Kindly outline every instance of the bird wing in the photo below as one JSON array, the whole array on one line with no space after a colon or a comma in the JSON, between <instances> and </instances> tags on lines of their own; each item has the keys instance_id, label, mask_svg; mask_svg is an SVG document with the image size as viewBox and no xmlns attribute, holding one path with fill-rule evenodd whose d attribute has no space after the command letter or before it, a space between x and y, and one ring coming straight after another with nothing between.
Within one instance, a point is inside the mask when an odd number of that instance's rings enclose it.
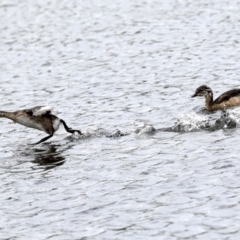
<instances>
[{"instance_id":1,"label":"bird wing","mask_svg":"<svg viewBox=\"0 0 240 240\"><path fill-rule=\"evenodd\" d=\"M52 113L51 112L53 108L54 107L48 106L38 106L30 109L26 109L25 112L33 116L42 116L48 113Z\"/></svg>"},{"instance_id":2,"label":"bird wing","mask_svg":"<svg viewBox=\"0 0 240 240\"><path fill-rule=\"evenodd\" d=\"M230 90L226 92L221 95L215 100L214 101L213 103L215 104L219 104L223 102L227 101L231 98L233 97L240 96L240 89L232 89L234 90Z\"/></svg>"}]
</instances>

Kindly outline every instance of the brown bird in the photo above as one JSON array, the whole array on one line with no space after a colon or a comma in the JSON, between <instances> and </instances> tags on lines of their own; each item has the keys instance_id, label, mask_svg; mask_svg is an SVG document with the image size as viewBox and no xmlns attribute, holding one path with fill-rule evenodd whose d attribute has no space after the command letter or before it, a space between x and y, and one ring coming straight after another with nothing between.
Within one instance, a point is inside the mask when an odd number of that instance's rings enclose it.
<instances>
[{"instance_id":1,"label":"brown bird","mask_svg":"<svg viewBox=\"0 0 240 240\"><path fill-rule=\"evenodd\" d=\"M50 136L45 137L32 145L37 144L44 142L53 136L55 132L59 129L60 124L62 123L64 127L67 132L72 133L76 132L82 135L81 131L77 130L74 130L68 127L64 120L61 119L51 113L52 109L52 107L48 106L39 106L28 109L20 110L19 111L11 112L0 111L0 117L7 118L15 122L30 128L38 129L38 130L46 132Z\"/></svg>"},{"instance_id":2,"label":"brown bird","mask_svg":"<svg viewBox=\"0 0 240 240\"><path fill-rule=\"evenodd\" d=\"M218 98L213 101L213 94L212 89L205 85L202 85L196 89L195 94L191 96L193 97L200 96L204 96L205 98L205 108L209 111L223 110L229 108L233 107L240 106L240 89L233 89L223 93Z\"/></svg>"}]
</instances>

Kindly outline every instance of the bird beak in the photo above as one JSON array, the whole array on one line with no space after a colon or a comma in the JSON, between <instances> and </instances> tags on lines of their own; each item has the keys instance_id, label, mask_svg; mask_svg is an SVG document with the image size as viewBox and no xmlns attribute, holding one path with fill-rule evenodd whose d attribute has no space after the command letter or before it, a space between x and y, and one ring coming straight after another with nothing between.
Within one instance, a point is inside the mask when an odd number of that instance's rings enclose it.
<instances>
[{"instance_id":1,"label":"bird beak","mask_svg":"<svg viewBox=\"0 0 240 240\"><path fill-rule=\"evenodd\" d=\"M191 96L192 98L198 96L195 94Z\"/></svg>"}]
</instances>

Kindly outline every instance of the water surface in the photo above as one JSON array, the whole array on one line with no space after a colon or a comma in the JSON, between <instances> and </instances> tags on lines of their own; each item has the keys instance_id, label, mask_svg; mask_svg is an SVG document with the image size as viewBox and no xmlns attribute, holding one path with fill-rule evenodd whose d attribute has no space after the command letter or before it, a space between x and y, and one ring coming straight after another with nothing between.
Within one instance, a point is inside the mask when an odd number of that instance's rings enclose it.
<instances>
[{"instance_id":1,"label":"water surface","mask_svg":"<svg viewBox=\"0 0 240 240\"><path fill-rule=\"evenodd\" d=\"M10 122L6 119L1 119L0 145L1 152L0 171L1 192L0 221L0 239L173 239L238 239L240 235L239 229L239 137L238 118L240 110L231 113L238 126L230 129L225 123L217 131L210 131L201 125L207 121L213 126L222 113L207 114L201 111L205 100L189 98L199 85L206 84L213 88L215 96L229 89L239 87L240 62L239 45L240 28L239 1L191 1L123 0L35 1L12 0L0 3L0 31L1 109L10 111L44 105L54 106L56 114L67 122L70 127L79 129L90 137L78 138L70 135L61 128L54 137L45 143L34 147L26 144L40 140L46 134ZM152 127L156 129L173 127L177 124L182 127L183 131L158 131L154 134L142 133ZM105 132L113 132L117 129L132 134L119 138L107 139Z\"/></svg>"}]
</instances>

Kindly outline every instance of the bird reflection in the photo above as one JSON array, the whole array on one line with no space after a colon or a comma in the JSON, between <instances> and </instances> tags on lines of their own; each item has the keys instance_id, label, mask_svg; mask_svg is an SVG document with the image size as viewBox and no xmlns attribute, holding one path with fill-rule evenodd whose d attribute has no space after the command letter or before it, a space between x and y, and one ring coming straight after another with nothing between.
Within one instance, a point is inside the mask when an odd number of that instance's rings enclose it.
<instances>
[{"instance_id":1,"label":"bird reflection","mask_svg":"<svg viewBox=\"0 0 240 240\"><path fill-rule=\"evenodd\" d=\"M63 149L62 146L47 144L45 149L41 149L35 148L37 149L32 149L35 159L32 162L37 164L41 166L45 166L45 170L49 170L62 165L66 162L65 157L62 156L62 154L65 150L69 149L69 146L68 146Z\"/></svg>"}]
</instances>

